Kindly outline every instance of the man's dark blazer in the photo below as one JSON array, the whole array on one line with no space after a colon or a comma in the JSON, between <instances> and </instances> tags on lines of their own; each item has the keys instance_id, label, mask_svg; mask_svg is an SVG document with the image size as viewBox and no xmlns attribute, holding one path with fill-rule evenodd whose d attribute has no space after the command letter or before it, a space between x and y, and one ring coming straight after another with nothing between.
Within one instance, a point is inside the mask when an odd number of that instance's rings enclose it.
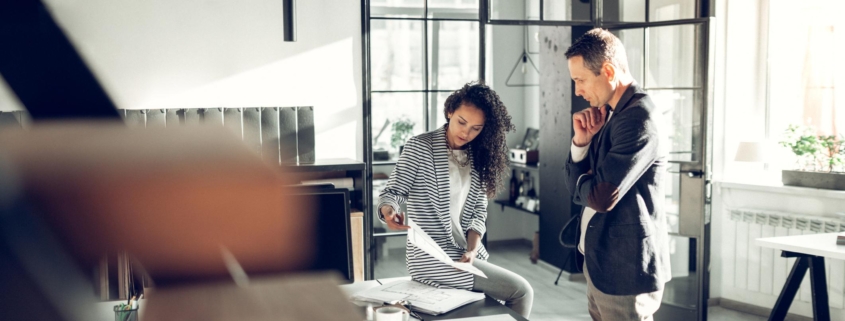
<instances>
[{"instance_id":1,"label":"man's dark blazer","mask_svg":"<svg viewBox=\"0 0 845 321\"><path fill-rule=\"evenodd\" d=\"M610 118L599 132L592 138L587 157L576 164L572 161L571 152L565 168L565 179L574 203L594 209L597 213L590 219L585 238L585 254L583 258L595 287L602 292L611 295L632 295L652 292L662 289L665 283L671 279L668 242L669 238L664 209L665 195L663 187L668 164L668 138L660 129L663 124L662 115L648 95L634 82L627 88ZM574 235L576 245L580 237L580 224L577 218L574 222L575 233L569 233L570 238Z\"/></svg>"}]
</instances>

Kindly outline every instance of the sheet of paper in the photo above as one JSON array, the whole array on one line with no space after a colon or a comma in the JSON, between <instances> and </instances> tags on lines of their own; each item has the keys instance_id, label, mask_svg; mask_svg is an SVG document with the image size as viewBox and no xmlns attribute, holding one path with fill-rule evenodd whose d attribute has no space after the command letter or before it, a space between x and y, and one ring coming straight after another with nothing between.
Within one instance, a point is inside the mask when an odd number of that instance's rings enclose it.
<instances>
[{"instance_id":1,"label":"sheet of paper","mask_svg":"<svg viewBox=\"0 0 845 321\"><path fill-rule=\"evenodd\" d=\"M442 321L514 321L514 318L507 314L499 314L501 315L496 315L484 316L464 318L454 319L447 319Z\"/></svg>"},{"instance_id":2,"label":"sheet of paper","mask_svg":"<svg viewBox=\"0 0 845 321\"><path fill-rule=\"evenodd\" d=\"M485 274L480 270L468 263L462 263L453 261L441 247L417 225L413 222L409 220L408 225L412 228L408 230L407 236L410 242L422 250L440 261L457 269L465 271L482 277L487 278Z\"/></svg>"}]
</instances>

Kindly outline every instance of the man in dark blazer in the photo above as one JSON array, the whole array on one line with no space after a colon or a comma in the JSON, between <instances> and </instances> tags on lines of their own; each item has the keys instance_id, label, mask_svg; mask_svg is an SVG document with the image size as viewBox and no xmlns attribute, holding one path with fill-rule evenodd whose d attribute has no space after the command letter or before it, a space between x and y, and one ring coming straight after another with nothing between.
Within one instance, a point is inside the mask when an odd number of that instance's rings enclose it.
<instances>
[{"instance_id":1,"label":"man in dark blazer","mask_svg":"<svg viewBox=\"0 0 845 321\"><path fill-rule=\"evenodd\" d=\"M637 85L630 73L624 48L620 40L608 31L594 28L576 41L565 53L575 88L575 93L590 102L591 107L573 115L574 134L570 156L565 168L566 183L573 196L573 202L585 207L575 224L573 236L583 260L584 273L587 279L589 312L594 320L650 320L660 306L664 285L671 277L668 241L669 237L663 205L664 199L663 182L667 167L668 145L660 128L663 123L661 114L645 91Z\"/></svg>"}]
</instances>

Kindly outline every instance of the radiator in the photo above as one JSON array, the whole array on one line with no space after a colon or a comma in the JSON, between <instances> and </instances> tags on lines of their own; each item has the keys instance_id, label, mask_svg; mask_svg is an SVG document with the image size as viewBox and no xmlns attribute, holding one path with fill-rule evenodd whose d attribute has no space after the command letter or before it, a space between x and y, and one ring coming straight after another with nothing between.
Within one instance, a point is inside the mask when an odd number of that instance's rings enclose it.
<instances>
[{"instance_id":1,"label":"radiator","mask_svg":"<svg viewBox=\"0 0 845 321\"><path fill-rule=\"evenodd\" d=\"M747 293L757 293L777 298L792 268L795 258L782 258L780 251L764 248L754 245L755 238L823 233L845 232L845 222L821 217L748 209L727 209L723 234L723 285L731 286ZM825 258L830 304L830 308L841 309L845 308L845 261ZM797 301L812 302L808 272L795 299Z\"/></svg>"}]
</instances>

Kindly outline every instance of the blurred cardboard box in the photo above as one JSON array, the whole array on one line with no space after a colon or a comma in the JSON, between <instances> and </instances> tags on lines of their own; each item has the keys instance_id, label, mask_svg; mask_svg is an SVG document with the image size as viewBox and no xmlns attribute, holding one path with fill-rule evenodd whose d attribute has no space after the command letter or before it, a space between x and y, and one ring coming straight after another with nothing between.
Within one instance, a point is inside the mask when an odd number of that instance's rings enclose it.
<instances>
[{"instance_id":1,"label":"blurred cardboard box","mask_svg":"<svg viewBox=\"0 0 845 321\"><path fill-rule=\"evenodd\" d=\"M159 286L144 300L146 320L361 320L337 287L337 278L324 274L301 274L310 264L313 257L315 225L306 205L285 194L289 182L277 164L267 163L226 128L207 126L143 129L130 129L119 121L67 121L58 123L39 123L26 130L0 131L0 163L9 175L3 178L9 190L16 190L16 199L25 203L29 215L39 215L60 242L63 251L72 256L84 272L97 264L104 252L125 251L135 257ZM230 252L250 278L248 287L235 286L220 249ZM40 288L41 293L22 298L59 306L63 302L44 302L56 297L49 287L35 282L26 286ZM72 273L73 267L56 267L51 273ZM73 320L71 316L64 314L62 319Z\"/></svg>"}]
</instances>

